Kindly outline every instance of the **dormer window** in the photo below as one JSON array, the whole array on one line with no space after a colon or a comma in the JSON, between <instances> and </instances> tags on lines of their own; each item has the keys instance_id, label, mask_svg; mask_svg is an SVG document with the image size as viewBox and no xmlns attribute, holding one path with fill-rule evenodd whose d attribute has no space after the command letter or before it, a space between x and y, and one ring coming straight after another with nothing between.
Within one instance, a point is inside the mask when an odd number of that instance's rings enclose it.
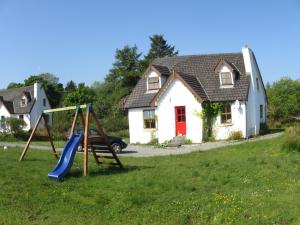
<instances>
[{"instance_id":1,"label":"dormer window","mask_svg":"<svg viewBox=\"0 0 300 225\"><path fill-rule=\"evenodd\" d=\"M220 74L221 86L229 85L233 85L233 81L232 74L231 72L221 72Z\"/></svg>"},{"instance_id":2,"label":"dormer window","mask_svg":"<svg viewBox=\"0 0 300 225\"><path fill-rule=\"evenodd\" d=\"M22 98L20 102L20 106L23 107L25 107L27 104L26 98Z\"/></svg>"},{"instance_id":3,"label":"dormer window","mask_svg":"<svg viewBox=\"0 0 300 225\"><path fill-rule=\"evenodd\" d=\"M148 80L148 90L158 90L159 88L159 77L149 77Z\"/></svg>"},{"instance_id":4,"label":"dormer window","mask_svg":"<svg viewBox=\"0 0 300 225\"><path fill-rule=\"evenodd\" d=\"M223 59L221 59L217 65L216 64L215 71L218 75L219 73L220 84L220 88L233 88L234 83L239 77L239 72L235 65Z\"/></svg>"}]
</instances>

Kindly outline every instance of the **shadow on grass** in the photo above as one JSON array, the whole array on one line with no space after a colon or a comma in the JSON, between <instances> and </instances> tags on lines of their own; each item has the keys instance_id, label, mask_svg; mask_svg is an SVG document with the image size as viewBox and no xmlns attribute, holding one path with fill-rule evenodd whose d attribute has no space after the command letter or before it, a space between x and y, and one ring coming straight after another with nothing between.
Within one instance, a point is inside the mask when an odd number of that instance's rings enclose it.
<instances>
[{"instance_id":1,"label":"shadow on grass","mask_svg":"<svg viewBox=\"0 0 300 225\"><path fill-rule=\"evenodd\" d=\"M117 165L104 164L104 166L103 167L100 163L100 167L97 169L93 168L93 169L89 171L88 176L94 177L99 176L105 176L117 174L125 174L134 171L142 170L147 169L151 169L155 167L147 166L126 166L123 168L121 168ZM72 171L66 175L65 179L68 179L74 177L78 178L83 177L83 171L81 170L74 170Z\"/></svg>"}]
</instances>

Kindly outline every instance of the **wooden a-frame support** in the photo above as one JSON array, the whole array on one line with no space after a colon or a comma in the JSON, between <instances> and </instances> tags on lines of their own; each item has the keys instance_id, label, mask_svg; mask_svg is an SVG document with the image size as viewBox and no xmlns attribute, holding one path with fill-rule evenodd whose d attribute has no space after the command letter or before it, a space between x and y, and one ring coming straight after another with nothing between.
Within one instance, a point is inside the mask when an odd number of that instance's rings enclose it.
<instances>
[{"instance_id":1,"label":"wooden a-frame support","mask_svg":"<svg viewBox=\"0 0 300 225\"><path fill-rule=\"evenodd\" d=\"M70 135L73 135L76 124L78 117L79 117L81 123L84 128L84 139L83 148L84 146L83 160L84 176L87 176L88 172L88 145L90 148L92 153L97 164L100 164L99 158L94 150L92 143L89 139L89 129L90 117L92 117L96 126L97 130L99 131L100 135L103 139L104 143L108 146L109 151L113 156L120 168L124 168L122 164L109 142L108 139L101 126L91 105L89 104L87 105L81 105L76 107L74 106L62 108L46 110L40 115L33 129L26 145L24 149L20 158L20 161L22 161L26 154L33 137L33 136L37 129L40 123L42 118L44 119L44 125L48 135L52 150L56 158L58 158L58 155L55 149L50 133L49 127L47 123L46 115L45 113L55 112L68 110L72 110L76 109L76 111L72 124L71 128ZM86 119L84 119L82 108L87 108L86 113Z\"/></svg>"},{"instance_id":2,"label":"wooden a-frame support","mask_svg":"<svg viewBox=\"0 0 300 225\"><path fill-rule=\"evenodd\" d=\"M116 161L116 163L121 167L119 168L123 168L123 166L121 162L110 144L107 137L102 128L98 119L97 118L95 113L91 105L89 104L87 106L85 126L84 132L85 130L84 137L84 176L87 176L88 172L88 146L89 142L88 133L89 129L90 117L92 117L96 126L97 130L99 131L100 135L103 139L104 142L108 147L109 152L113 155L113 157ZM90 147L92 152L95 159L98 164L100 163L98 159L98 157L94 151L92 144L90 144Z\"/></svg>"},{"instance_id":3,"label":"wooden a-frame support","mask_svg":"<svg viewBox=\"0 0 300 225\"><path fill-rule=\"evenodd\" d=\"M38 117L38 119L35 125L27 142L19 160L20 161L22 161L24 159L25 155L26 154L33 137L42 119L44 120L44 126L46 130L48 137L49 141L51 145L54 156L58 159L58 154L55 149L52 138L50 134L49 125L48 127L46 115L47 114L43 113Z\"/></svg>"}]
</instances>

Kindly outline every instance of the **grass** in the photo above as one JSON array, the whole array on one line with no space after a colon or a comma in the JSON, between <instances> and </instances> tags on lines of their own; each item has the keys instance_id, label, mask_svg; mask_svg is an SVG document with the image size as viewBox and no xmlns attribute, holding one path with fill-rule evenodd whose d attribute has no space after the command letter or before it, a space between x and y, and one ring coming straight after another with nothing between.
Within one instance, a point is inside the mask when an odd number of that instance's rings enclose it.
<instances>
[{"instance_id":1,"label":"grass","mask_svg":"<svg viewBox=\"0 0 300 225\"><path fill-rule=\"evenodd\" d=\"M288 152L280 150L283 137L278 138L242 144L211 151L194 153L185 155L145 158L121 158L126 168L122 170L107 166L97 167L90 156L90 177L82 177L82 154L77 154L70 174L62 184L48 179L47 174L57 162L50 152L29 150L24 162L18 163L20 149L1 150L0 155L0 224L139 224L287 224L300 224L300 154L295 152Z\"/></svg>"}]
</instances>

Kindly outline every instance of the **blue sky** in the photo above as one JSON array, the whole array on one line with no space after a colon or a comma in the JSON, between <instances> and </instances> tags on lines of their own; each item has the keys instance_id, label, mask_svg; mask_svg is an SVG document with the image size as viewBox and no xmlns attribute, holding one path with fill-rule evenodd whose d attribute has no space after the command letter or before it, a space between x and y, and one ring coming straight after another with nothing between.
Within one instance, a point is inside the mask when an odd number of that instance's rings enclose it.
<instances>
[{"instance_id":1,"label":"blue sky","mask_svg":"<svg viewBox=\"0 0 300 225\"><path fill-rule=\"evenodd\" d=\"M170 44L175 45L181 55L226 52L238 52L246 42L254 52L257 59L265 82L272 82L287 74L297 80L300 76L300 0L272 1L254 0L250 1L236 0L219 1L215 0L205 1L174 1L113 0L109 1L55 0L18 0L0 0L0 88L4 88L11 82L21 82L30 75L46 72L52 73L59 77L61 82L65 83L71 79L78 83L83 82L90 85L95 81L102 81L113 63L115 50L127 44L132 46L136 44L141 52L146 53L149 48L149 36L155 34L163 34Z\"/></svg>"}]
</instances>

